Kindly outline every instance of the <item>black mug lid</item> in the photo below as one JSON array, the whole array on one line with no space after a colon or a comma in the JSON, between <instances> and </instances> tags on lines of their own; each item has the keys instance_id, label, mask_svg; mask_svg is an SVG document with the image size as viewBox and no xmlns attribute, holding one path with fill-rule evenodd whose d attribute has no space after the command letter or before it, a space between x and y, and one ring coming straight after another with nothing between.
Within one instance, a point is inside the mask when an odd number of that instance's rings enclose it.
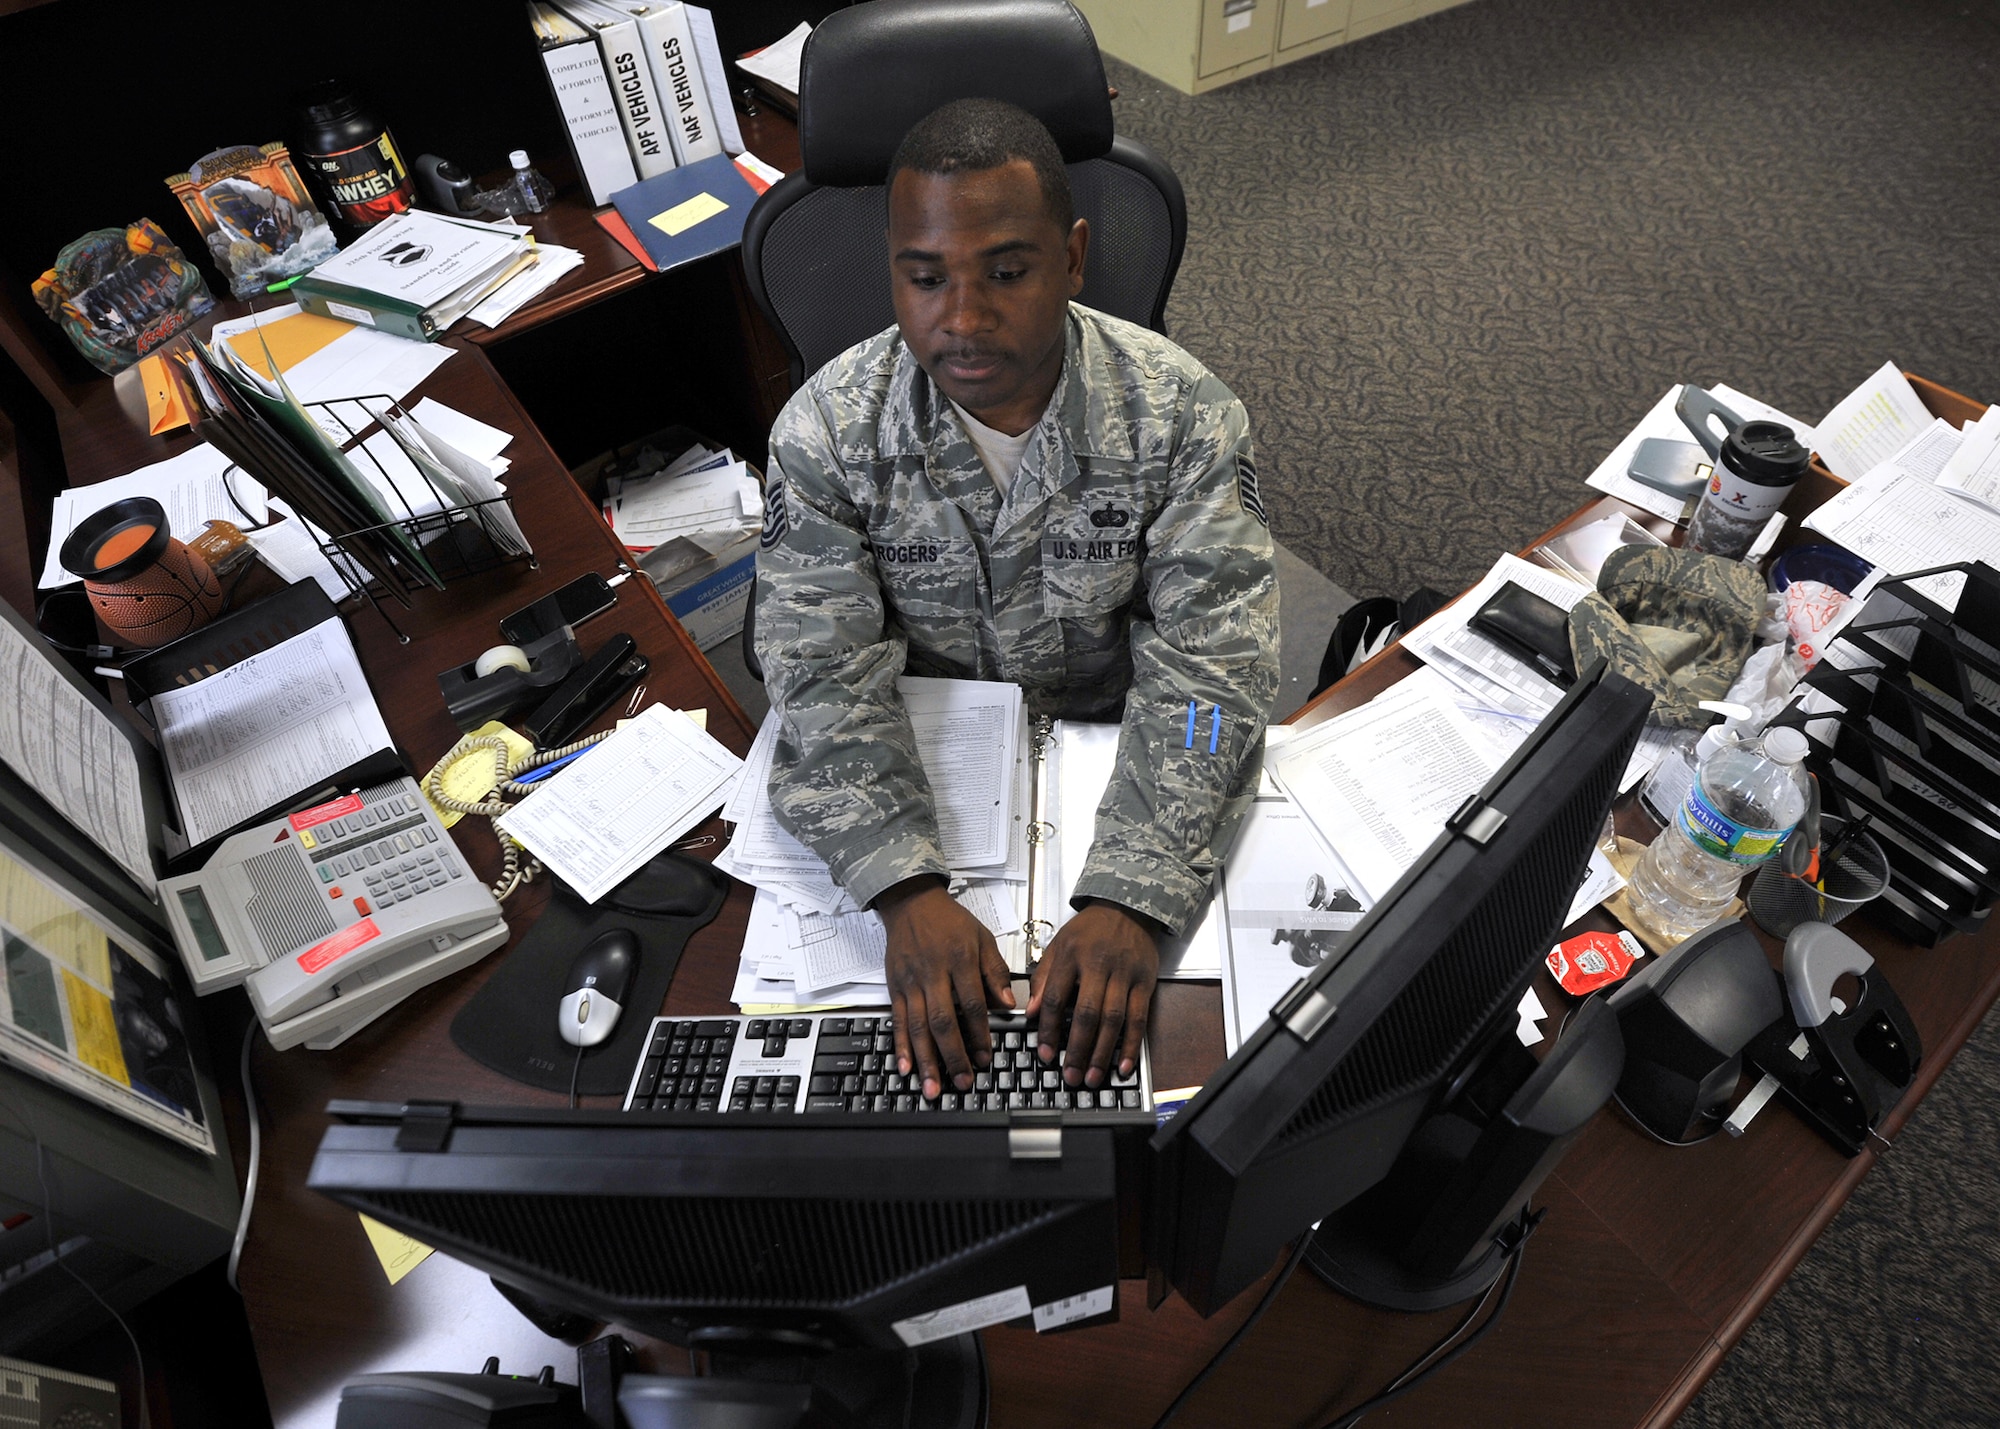
<instances>
[{"instance_id":1,"label":"black mug lid","mask_svg":"<svg viewBox=\"0 0 2000 1429\"><path fill-rule=\"evenodd\" d=\"M1753 420L1744 423L1725 439L1722 446L1722 459L1730 470L1749 480L1768 483L1790 482L1803 473L1810 461L1810 450L1798 442L1793 429L1781 423L1765 420Z\"/></svg>"},{"instance_id":2,"label":"black mug lid","mask_svg":"<svg viewBox=\"0 0 2000 1429\"><path fill-rule=\"evenodd\" d=\"M171 537L167 513L160 502L150 497L130 497L114 502L86 518L65 539L59 553L59 563L72 574L94 585L111 585L126 581L154 565L166 551ZM99 565L95 554L119 533L143 526L151 526L152 533L128 555L110 565Z\"/></svg>"}]
</instances>

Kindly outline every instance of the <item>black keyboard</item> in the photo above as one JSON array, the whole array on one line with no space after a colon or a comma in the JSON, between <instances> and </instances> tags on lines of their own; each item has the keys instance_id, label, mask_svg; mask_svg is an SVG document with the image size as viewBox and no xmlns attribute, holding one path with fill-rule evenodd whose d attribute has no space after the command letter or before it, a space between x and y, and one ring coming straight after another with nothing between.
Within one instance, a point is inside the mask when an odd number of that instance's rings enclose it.
<instances>
[{"instance_id":1,"label":"black keyboard","mask_svg":"<svg viewBox=\"0 0 2000 1429\"><path fill-rule=\"evenodd\" d=\"M974 1087L963 1094L948 1086L937 1099L923 1098L919 1071L904 1077L897 1069L891 1016L826 1013L788 1017L656 1018L628 1090L623 1109L800 1114L851 1112L875 1114L1055 1110L1073 1113L1152 1113L1150 1066L1144 1053L1131 1075L1112 1073L1101 1088L1065 1087L1059 1063L1042 1065L1037 1054L1038 1026L1021 1013L992 1016L993 1058L990 1069L975 1072Z\"/></svg>"}]
</instances>

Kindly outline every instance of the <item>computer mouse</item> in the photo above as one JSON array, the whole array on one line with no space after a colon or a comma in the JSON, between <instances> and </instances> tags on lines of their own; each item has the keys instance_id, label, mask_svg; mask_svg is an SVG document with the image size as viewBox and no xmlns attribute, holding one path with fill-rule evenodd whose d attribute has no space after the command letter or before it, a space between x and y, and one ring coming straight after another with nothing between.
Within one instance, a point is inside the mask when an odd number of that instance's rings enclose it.
<instances>
[{"instance_id":1,"label":"computer mouse","mask_svg":"<svg viewBox=\"0 0 2000 1429\"><path fill-rule=\"evenodd\" d=\"M575 1047L595 1047L610 1037L618 1021L640 956L640 939L628 928L612 928L601 934L585 947L572 965L564 984L566 991L559 1008L559 1030L564 1040Z\"/></svg>"}]
</instances>

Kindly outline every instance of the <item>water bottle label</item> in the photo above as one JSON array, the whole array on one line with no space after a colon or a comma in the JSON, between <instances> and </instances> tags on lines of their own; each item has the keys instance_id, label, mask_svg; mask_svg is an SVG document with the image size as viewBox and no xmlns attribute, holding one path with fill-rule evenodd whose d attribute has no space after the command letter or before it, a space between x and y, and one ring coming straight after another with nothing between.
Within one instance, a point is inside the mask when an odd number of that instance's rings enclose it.
<instances>
[{"instance_id":1,"label":"water bottle label","mask_svg":"<svg viewBox=\"0 0 2000 1429\"><path fill-rule=\"evenodd\" d=\"M1791 830L1766 829L1738 823L1724 815L1708 801L1697 781L1691 788L1679 811L1678 822L1681 831L1698 847L1715 856L1746 867L1762 863L1775 853Z\"/></svg>"}]
</instances>

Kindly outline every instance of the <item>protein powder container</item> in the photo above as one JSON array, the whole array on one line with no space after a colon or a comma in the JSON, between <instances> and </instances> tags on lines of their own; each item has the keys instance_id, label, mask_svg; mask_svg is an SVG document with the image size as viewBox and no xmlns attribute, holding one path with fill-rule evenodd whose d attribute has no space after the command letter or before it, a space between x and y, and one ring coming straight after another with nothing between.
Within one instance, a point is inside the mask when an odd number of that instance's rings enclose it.
<instances>
[{"instance_id":1,"label":"protein powder container","mask_svg":"<svg viewBox=\"0 0 2000 1429\"><path fill-rule=\"evenodd\" d=\"M295 152L336 216L352 228L365 229L391 215L414 208L415 196L411 177L389 132L340 82L325 81L303 95L302 136Z\"/></svg>"},{"instance_id":2,"label":"protein powder container","mask_svg":"<svg viewBox=\"0 0 2000 1429\"><path fill-rule=\"evenodd\" d=\"M1774 421L1752 420L1735 427L1722 442L1718 460L1689 527L1684 546L1728 559L1741 559L1807 467L1811 456L1790 427Z\"/></svg>"}]
</instances>

